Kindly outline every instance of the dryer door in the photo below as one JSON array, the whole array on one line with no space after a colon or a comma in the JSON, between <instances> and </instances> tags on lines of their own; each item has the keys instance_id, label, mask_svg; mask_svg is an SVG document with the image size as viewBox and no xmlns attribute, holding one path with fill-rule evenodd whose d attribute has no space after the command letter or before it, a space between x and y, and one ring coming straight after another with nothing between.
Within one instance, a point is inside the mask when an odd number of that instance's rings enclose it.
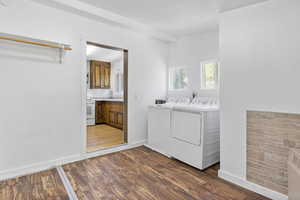
<instances>
[{"instance_id":1,"label":"dryer door","mask_svg":"<svg viewBox=\"0 0 300 200\"><path fill-rule=\"evenodd\" d=\"M172 117L172 137L179 140L195 145L200 146L201 144L202 124L202 113L196 113L198 114L188 112L178 111L174 111Z\"/></svg>"}]
</instances>

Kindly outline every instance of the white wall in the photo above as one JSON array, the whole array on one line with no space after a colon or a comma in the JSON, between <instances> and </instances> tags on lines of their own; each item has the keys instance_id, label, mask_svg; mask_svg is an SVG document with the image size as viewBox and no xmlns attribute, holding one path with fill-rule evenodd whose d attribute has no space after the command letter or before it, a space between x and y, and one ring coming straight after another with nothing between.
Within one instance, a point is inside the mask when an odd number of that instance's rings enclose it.
<instances>
[{"instance_id":1,"label":"white wall","mask_svg":"<svg viewBox=\"0 0 300 200\"><path fill-rule=\"evenodd\" d=\"M223 13L221 17L220 28L220 49L221 71L221 86L220 90L221 106L221 170L240 178L245 179L246 175L246 110L256 110L295 113L300 113L300 94L297 89L300 84L300 69L299 65L300 61L300 39L299 35L300 29L299 23L300 15L300 0L271 0L264 3Z\"/></svg>"},{"instance_id":2,"label":"white wall","mask_svg":"<svg viewBox=\"0 0 300 200\"><path fill-rule=\"evenodd\" d=\"M86 40L94 42L129 49L129 143L134 143L146 139L146 117L147 105L151 104L157 96L166 95L166 83L167 44L127 30L107 25L58 10L46 7L27 0L11 0L8 7L0 7L0 22L1 32L5 32L71 44L73 50L66 53L64 64L46 61L46 59L37 59L33 53L26 59L14 55L14 50L11 56L6 56L7 52L1 46L0 59L0 89L1 93L0 116L0 174L6 170L12 170L16 168L73 155L84 153L84 120L82 106L85 100L81 98L86 89L84 84L86 72L85 44ZM46 55L50 54L55 57L52 50L47 49ZM24 53L31 48L26 46ZM44 55L41 50L40 54Z\"/></svg>"},{"instance_id":3,"label":"white wall","mask_svg":"<svg viewBox=\"0 0 300 200\"><path fill-rule=\"evenodd\" d=\"M168 94L171 95L190 94L194 91L198 92L201 95L206 96L217 95L216 91L201 90L201 70L200 63L207 60L218 59L219 55L219 37L217 29L216 31L212 32L194 34L185 36L180 38L177 42L170 44L169 61L169 68L178 67L186 67L188 75L189 83L189 87L187 91L183 92L179 92L169 91Z\"/></svg>"}]
</instances>

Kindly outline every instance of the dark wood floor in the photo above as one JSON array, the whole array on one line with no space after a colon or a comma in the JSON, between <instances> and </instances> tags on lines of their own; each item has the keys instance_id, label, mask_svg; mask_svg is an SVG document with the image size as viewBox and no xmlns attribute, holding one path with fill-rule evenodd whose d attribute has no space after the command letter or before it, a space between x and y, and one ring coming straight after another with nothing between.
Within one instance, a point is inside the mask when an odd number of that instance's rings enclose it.
<instances>
[{"instance_id":1,"label":"dark wood floor","mask_svg":"<svg viewBox=\"0 0 300 200\"><path fill-rule=\"evenodd\" d=\"M175 160L170 159L145 147L137 148L112 154L94 158L70 164L64 166L64 169L74 189L80 200L269 200L269 199L229 183L218 178L217 176L218 164L203 172Z\"/></svg>"},{"instance_id":2,"label":"dark wood floor","mask_svg":"<svg viewBox=\"0 0 300 200\"><path fill-rule=\"evenodd\" d=\"M18 178L5 181L0 183L0 199L3 200L69 200L67 193L56 170L53 169L42 172Z\"/></svg>"}]
</instances>

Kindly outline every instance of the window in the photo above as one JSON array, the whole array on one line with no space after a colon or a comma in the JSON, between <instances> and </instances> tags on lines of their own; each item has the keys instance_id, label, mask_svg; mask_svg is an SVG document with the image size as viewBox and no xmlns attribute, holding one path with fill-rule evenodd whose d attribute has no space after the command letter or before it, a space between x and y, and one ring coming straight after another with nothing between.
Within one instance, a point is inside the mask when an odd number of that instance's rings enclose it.
<instances>
[{"instance_id":1,"label":"window","mask_svg":"<svg viewBox=\"0 0 300 200\"><path fill-rule=\"evenodd\" d=\"M201 88L204 89L217 89L218 87L218 63L215 61L208 61L210 62L205 62L201 63Z\"/></svg>"},{"instance_id":2,"label":"window","mask_svg":"<svg viewBox=\"0 0 300 200\"><path fill-rule=\"evenodd\" d=\"M188 86L188 80L187 73L185 68L173 68L175 69L170 69L169 74L169 89L173 90L184 89Z\"/></svg>"}]
</instances>

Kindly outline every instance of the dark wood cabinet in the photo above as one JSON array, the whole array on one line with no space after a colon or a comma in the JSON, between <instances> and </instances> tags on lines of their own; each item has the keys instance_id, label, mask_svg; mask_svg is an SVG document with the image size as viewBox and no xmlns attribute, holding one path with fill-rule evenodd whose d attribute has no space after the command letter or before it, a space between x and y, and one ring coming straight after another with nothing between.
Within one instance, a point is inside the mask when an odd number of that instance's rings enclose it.
<instances>
[{"instance_id":1,"label":"dark wood cabinet","mask_svg":"<svg viewBox=\"0 0 300 200\"><path fill-rule=\"evenodd\" d=\"M121 129L123 129L123 102L119 102L101 101L97 101L96 106L96 123L98 124L105 123L114 127Z\"/></svg>"},{"instance_id":2,"label":"dark wood cabinet","mask_svg":"<svg viewBox=\"0 0 300 200\"><path fill-rule=\"evenodd\" d=\"M109 117L108 124L117 128L118 128L122 129L123 127L123 113L121 112L113 111L109 111Z\"/></svg>"},{"instance_id":3,"label":"dark wood cabinet","mask_svg":"<svg viewBox=\"0 0 300 200\"><path fill-rule=\"evenodd\" d=\"M122 128L123 128L123 111L122 113L118 112L117 115L117 119L116 123L117 127Z\"/></svg>"},{"instance_id":4,"label":"dark wood cabinet","mask_svg":"<svg viewBox=\"0 0 300 200\"><path fill-rule=\"evenodd\" d=\"M105 122L105 113L104 102L98 101L96 103L96 124L106 123Z\"/></svg>"},{"instance_id":5,"label":"dark wood cabinet","mask_svg":"<svg viewBox=\"0 0 300 200\"><path fill-rule=\"evenodd\" d=\"M110 63L105 65L104 65L103 69L104 73L104 79L103 77L104 81L104 88L108 88L112 87L110 85L110 80L111 68Z\"/></svg>"},{"instance_id":6,"label":"dark wood cabinet","mask_svg":"<svg viewBox=\"0 0 300 200\"><path fill-rule=\"evenodd\" d=\"M90 89L110 89L110 82L111 66L109 62L105 62L93 60L91 60L90 63Z\"/></svg>"}]
</instances>

